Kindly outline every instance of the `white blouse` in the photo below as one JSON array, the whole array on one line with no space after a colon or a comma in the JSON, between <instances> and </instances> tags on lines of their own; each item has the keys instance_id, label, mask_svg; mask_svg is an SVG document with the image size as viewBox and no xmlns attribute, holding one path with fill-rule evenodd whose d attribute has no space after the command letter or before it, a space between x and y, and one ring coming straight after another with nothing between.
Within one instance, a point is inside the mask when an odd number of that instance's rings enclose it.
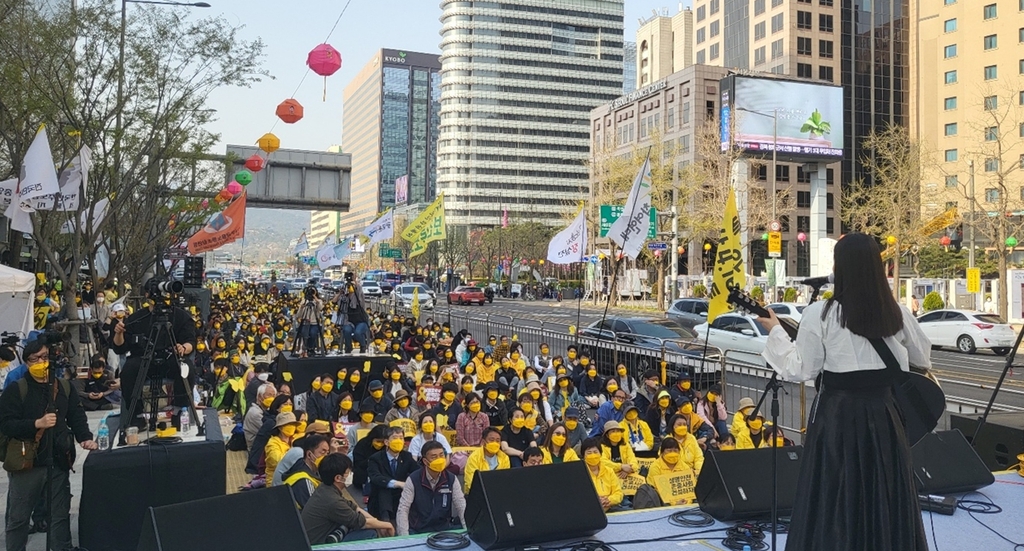
<instances>
[{"instance_id":1,"label":"white blouse","mask_svg":"<svg viewBox=\"0 0 1024 551\"><path fill-rule=\"evenodd\" d=\"M822 311L827 301L819 301L808 306L802 314L797 340L792 341L782 327L772 328L762 355L783 380L797 382L812 380L823 370L838 373L885 369L885 364L868 339L856 334L841 326L838 311L841 307L837 302L822 321ZM930 356L931 344L908 309L901 305L903 328L893 336L884 339L903 370L908 372L910 364L924 368L931 368Z\"/></svg>"}]
</instances>

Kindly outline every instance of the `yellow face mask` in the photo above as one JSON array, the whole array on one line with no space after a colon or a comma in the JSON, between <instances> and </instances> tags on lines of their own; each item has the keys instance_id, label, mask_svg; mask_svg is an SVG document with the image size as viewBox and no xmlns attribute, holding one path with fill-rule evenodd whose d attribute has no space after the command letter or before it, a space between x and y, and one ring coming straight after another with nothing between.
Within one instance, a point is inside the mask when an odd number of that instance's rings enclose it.
<instances>
[{"instance_id":1,"label":"yellow face mask","mask_svg":"<svg viewBox=\"0 0 1024 551\"><path fill-rule=\"evenodd\" d=\"M447 402L451 403L455 398L455 393L450 391L443 393L443 399Z\"/></svg>"},{"instance_id":2,"label":"yellow face mask","mask_svg":"<svg viewBox=\"0 0 1024 551\"><path fill-rule=\"evenodd\" d=\"M576 420L570 419L566 419L564 423L567 429L571 430L575 430L576 429L578 425L578 421Z\"/></svg>"},{"instance_id":3,"label":"yellow face mask","mask_svg":"<svg viewBox=\"0 0 1024 551\"><path fill-rule=\"evenodd\" d=\"M684 390L689 390L691 387L691 382L689 381L684 381L683 383L682 381L681 388Z\"/></svg>"},{"instance_id":4,"label":"yellow face mask","mask_svg":"<svg viewBox=\"0 0 1024 551\"><path fill-rule=\"evenodd\" d=\"M374 399L378 399L382 398L383 394L383 390L373 390L375 391L371 391L371 395Z\"/></svg>"},{"instance_id":5,"label":"yellow face mask","mask_svg":"<svg viewBox=\"0 0 1024 551\"><path fill-rule=\"evenodd\" d=\"M662 457L667 464L671 465L675 465L679 461L680 453L675 451L665 452Z\"/></svg>"},{"instance_id":6,"label":"yellow face mask","mask_svg":"<svg viewBox=\"0 0 1024 551\"><path fill-rule=\"evenodd\" d=\"M281 428L281 433L285 436L290 438L294 436L298 428L294 425L286 425Z\"/></svg>"},{"instance_id":7,"label":"yellow face mask","mask_svg":"<svg viewBox=\"0 0 1024 551\"><path fill-rule=\"evenodd\" d=\"M397 399L396 404L399 409L404 409L408 407L410 402L411 401L407 398L402 398L398 400Z\"/></svg>"},{"instance_id":8,"label":"yellow face mask","mask_svg":"<svg viewBox=\"0 0 1024 551\"><path fill-rule=\"evenodd\" d=\"M721 446L720 444L720 449L724 451L735 450L735 445L731 444L722 444Z\"/></svg>"},{"instance_id":9,"label":"yellow face mask","mask_svg":"<svg viewBox=\"0 0 1024 551\"><path fill-rule=\"evenodd\" d=\"M625 418L628 420L633 421L637 420L639 416L638 412L634 410L631 410L625 414Z\"/></svg>"},{"instance_id":10,"label":"yellow face mask","mask_svg":"<svg viewBox=\"0 0 1024 551\"><path fill-rule=\"evenodd\" d=\"M760 418L756 418L747 422L751 429L755 431L760 431L763 426L763 422Z\"/></svg>"},{"instance_id":11,"label":"yellow face mask","mask_svg":"<svg viewBox=\"0 0 1024 551\"><path fill-rule=\"evenodd\" d=\"M282 413L288 413L293 412L293 405L291 404L284 404L280 407L279 411Z\"/></svg>"},{"instance_id":12,"label":"yellow face mask","mask_svg":"<svg viewBox=\"0 0 1024 551\"><path fill-rule=\"evenodd\" d=\"M684 404L680 407L680 409L681 413L686 414L688 415L693 413L693 407L692 403L688 402Z\"/></svg>"},{"instance_id":13,"label":"yellow face mask","mask_svg":"<svg viewBox=\"0 0 1024 551\"><path fill-rule=\"evenodd\" d=\"M602 457L600 453L594 452L588 452L585 456L585 462L591 467L599 465L601 463Z\"/></svg>"},{"instance_id":14,"label":"yellow face mask","mask_svg":"<svg viewBox=\"0 0 1024 551\"><path fill-rule=\"evenodd\" d=\"M608 438L611 443L617 445L622 441L623 435L621 431L612 431L608 433Z\"/></svg>"},{"instance_id":15,"label":"yellow face mask","mask_svg":"<svg viewBox=\"0 0 1024 551\"><path fill-rule=\"evenodd\" d=\"M378 441L376 440L372 442L372 447L377 450L382 450L385 444L383 441Z\"/></svg>"},{"instance_id":16,"label":"yellow face mask","mask_svg":"<svg viewBox=\"0 0 1024 551\"><path fill-rule=\"evenodd\" d=\"M712 403L716 402L718 396L714 393L709 392L706 396L707 396L707 400Z\"/></svg>"},{"instance_id":17,"label":"yellow face mask","mask_svg":"<svg viewBox=\"0 0 1024 551\"><path fill-rule=\"evenodd\" d=\"M354 374L350 375L349 380L350 384L355 385L360 381L360 377L358 373L352 373Z\"/></svg>"},{"instance_id":18,"label":"yellow face mask","mask_svg":"<svg viewBox=\"0 0 1024 551\"><path fill-rule=\"evenodd\" d=\"M442 456L433 460L428 463L428 468L432 471L440 473L446 468L447 464L446 458Z\"/></svg>"},{"instance_id":19,"label":"yellow face mask","mask_svg":"<svg viewBox=\"0 0 1024 551\"><path fill-rule=\"evenodd\" d=\"M621 376L626 376L627 372L627 369L624 367L619 367L617 371L618 375Z\"/></svg>"},{"instance_id":20,"label":"yellow face mask","mask_svg":"<svg viewBox=\"0 0 1024 551\"><path fill-rule=\"evenodd\" d=\"M43 361L28 365L28 371L31 376L36 379L47 379L48 371L49 361Z\"/></svg>"},{"instance_id":21,"label":"yellow face mask","mask_svg":"<svg viewBox=\"0 0 1024 551\"><path fill-rule=\"evenodd\" d=\"M566 436L559 434L555 434L551 436L551 441L554 445L559 447L564 445L566 441Z\"/></svg>"},{"instance_id":22,"label":"yellow face mask","mask_svg":"<svg viewBox=\"0 0 1024 551\"><path fill-rule=\"evenodd\" d=\"M475 370L474 368L471 364L466 366L465 371L467 375L472 375Z\"/></svg>"},{"instance_id":23,"label":"yellow face mask","mask_svg":"<svg viewBox=\"0 0 1024 551\"><path fill-rule=\"evenodd\" d=\"M481 404L478 402L474 402L469 405L469 411L472 413L479 413L481 409Z\"/></svg>"},{"instance_id":24,"label":"yellow face mask","mask_svg":"<svg viewBox=\"0 0 1024 551\"><path fill-rule=\"evenodd\" d=\"M567 379L560 379L558 382L558 386L562 388L567 388L569 384L569 380Z\"/></svg>"},{"instance_id":25,"label":"yellow face mask","mask_svg":"<svg viewBox=\"0 0 1024 551\"><path fill-rule=\"evenodd\" d=\"M496 400L498 397L498 391L494 390L488 390L486 394L487 398L491 400Z\"/></svg>"},{"instance_id":26,"label":"yellow face mask","mask_svg":"<svg viewBox=\"0 0 1024 551\"><path fill-rule=\"evenodd\" d=\"M434 422L430 421L425 421L422 425L422 432L426 434L432 434L435 430L435 426Z\"/></svg>"},{"instance_id":27,"label":"yellow face mask","mask_svg":"<svg viewBox=\"0 0 1024 551\"><path fill-rule=\"evenodd\" d=\"M488 442L484 444L484 448L486 452L493 455L500 451L500 442Z\"/></svg>"},{"instance_id":28,"label":"yellow face mask","mask_svg":"<svg viewBox=\"0 0 1024 551\"><path fill-rule=\"evenodd\" d=\"M388 445L390 452L397 453L401 452L404 448L404 440L395 438L395 439L390 440Z\"/></svg>"},{"instance_id":29,"label":"yellow face mask","mask_svg":"<svg viewBox=\"0 0 1024 551\"><path fill-rule=\"evenodd\" d=\"M520 429L524 427L525 423L525 419L521 418L516 418L512 420L512 426L515 428Z\"/></svg>"},{"instance_id":30,"label":"yellow face mask","mask_svg":"<svg viewBox=\"0 0 1024 551\"><path fill-rule=\"evenodd\" d=\"M624 401L620 399L613 399L612 403L615 409L621 409L621 408L624 403Z\"/></svg>"},{"instance_id":31,"label":"yellow face mask","mask_svg":"<svg viewBox=\"0 0 1024 551\"><path fill-rule=\"evenodd\" d=\"M677 425L673 428L673 432L677 437L682 437L686 435L688 431L687 427L684 425Z\"/></svg>"},{"instance_id":32,"label":"yellow face mask","mask_svg":"<svg viewBox=\"0 0 1024 551\"><path fill-rule=\"evenodd\" d=\"M520 407L523 411L524 412L528 414L532 412L533 410L533 404L529 402L525 402L520 405Z\"/></svg>"},{"instance_id":33,"label":"yellow face mask","mask_svg":"<svg viewBox=\"0 0 1024 551\"><path fill-rule=\"evenodd\" d=\"M348 411L352 409L353 402L347 399L340 402L340 406L343 410Z\"/></svg>"},{"instance_id":34,"label":"yellow face mask","mask_svg":"<svg viewBox=\"0 0 1024 551\"><path fill-rule=\"evenodd\" d=\"M597 373L598 372L594 369L590 369L587 371L587 375L591 378L592 378L596 377Z\"/></svg>"},{"instance_id":35,"label":"yellow face mask","mask_svg":"<svg viewBox=\"0 0 1024 551\"><path fill-rule=\"evenodd\" d=\"M91 376L92 378L97 380L102 378L103 376L103 372L95 372L91 374Z\"/></svg>"},{"instance_id":36,"label":"yellow face mask","mask_svg":"<svg viewBox=\"0 0 1024 551\"><path fill-rule=\"evenodd\" d=\"M571 360L572 360L576 359L577 355L577 353L573 351L569 351L567 355L567 357Z\"/></svg>"},{"instance_id":37,"label":"yellow face mask","mask_svg":"<svg viewBox=\"0 0 1024 551\"><path fill-rule=\"evenodd\" d=\"M659 407L663 409L667 409L670 405L671 399L669 398L662 398L657 401L659 402L658 403Z\"/></svg>"},{"instance_id":38,"label":"yellow face mask","mask_svg":"<svg viewBox=\"0 0 1024 551\"><path fill-rule=\"evenodd\" d=\"M196 348L197 351L201 352L205 351L206 347L204 343L200 342L201 343L197 343Z\"/></svg>"},{"instance_id":39,"label":"yellow face mask","mask_svg":"<svg viewBox=\"0 0 1024 551\"><path fill-rule=\"evenodd\" d=\"M275 398L271 397L265 397L262 402L262 405L266 408L270 408Z\"/></svg>"},{"instance_id":40,"label":"yellow face mask","mask_svg":"<svg viewBox=\"0 0 1024 551\"><path fill-rule=\"evenodd\" d=\"M363 423L368 424L374 421L375 415L373 412L365 412L360 414L360 418Z\"/></svg>"},{"instance_id":41,"label":"yellow face mask","mask_svg":"<svg viewBox=\"0 0 1024 551\"><path fill-rule=\"evenodd\" d=\"M462 388L465 393L469 393L473 391L474 385L471 383L467 383L462 385Z\"/></svg>"}]
</instances>

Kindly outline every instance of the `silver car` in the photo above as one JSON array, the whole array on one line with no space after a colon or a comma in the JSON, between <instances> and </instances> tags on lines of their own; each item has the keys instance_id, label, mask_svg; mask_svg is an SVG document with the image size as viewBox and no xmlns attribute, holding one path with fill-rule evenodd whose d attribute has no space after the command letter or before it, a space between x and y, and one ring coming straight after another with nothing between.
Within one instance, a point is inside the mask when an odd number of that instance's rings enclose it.
<instances>
[{"instance_id":1,"label":"silver car","mask_svg":"<svg viewBox=\"0 0 1024 551\"><path fill-rule=\"evenodd\" d=\"M397 285L393 292L393 295L396 305L400 307L411 307L413 300L413 293L414 289L418 289L418 296L420 307L427 309L433 309L436 303L436 299L434 291L424 283L406 283Z\"/></svg>"},{"instance_id":2,"label":"silver car","mask_svg":"<svg viewBox=\"0 0 1024 551\"><path fill-rule=\"evenodd\" d=\"M708 303L708 299L692 298L686 298L675 301L669 308L666 313L666 317L677 322L684 327L692 329L697 325L707 322Z\"/></svg>"}]
</instances>

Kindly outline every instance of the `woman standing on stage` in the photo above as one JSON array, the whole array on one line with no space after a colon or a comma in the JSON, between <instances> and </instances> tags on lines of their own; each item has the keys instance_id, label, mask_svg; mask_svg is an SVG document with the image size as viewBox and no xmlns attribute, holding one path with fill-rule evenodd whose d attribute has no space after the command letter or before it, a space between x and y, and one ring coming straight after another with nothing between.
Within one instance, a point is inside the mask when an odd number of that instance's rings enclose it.
<instances>
[{"instance_id":1,"label":"woman standing on stage","mask_svg":"<svg viewBox=\"0 0 1024 551\"><path fill-rule=\"evenodd\" d=\"M892 296L874 238L854 232L839 240L834 251L834 297L805 308L796 342L791 341L773 313L763 321L771 332L763 356L785 381L803 382L824 372L816 402L811 410L805 449L786 549L797 551L829 550L924 551L928 549L912 471L910 449L899 409L892 392L893 379L869 339L881 338L897 359L903 371L909 371L909 364L930 368L930 343L909 310L899 305Z\"/></svg>"}]
</instances>

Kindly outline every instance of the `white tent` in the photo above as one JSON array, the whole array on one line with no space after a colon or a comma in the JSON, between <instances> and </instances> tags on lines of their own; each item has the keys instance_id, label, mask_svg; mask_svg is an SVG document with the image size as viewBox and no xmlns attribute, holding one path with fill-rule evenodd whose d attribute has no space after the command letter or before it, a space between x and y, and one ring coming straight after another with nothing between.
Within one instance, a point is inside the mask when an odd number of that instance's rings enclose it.
<instances>
[{"instance_id":1,"label":"white tent","mask_svg":"<svg viewBox=\"0 0 1024 551\"><path fill-rule=\"evenodd\" d=\"M0 331L15 332L22 338L26 338L34 326L33 314L34 310L34 294L36 278L34 274L15 269L5 265L0 265Z\"/></svg>"}]
</instances>

